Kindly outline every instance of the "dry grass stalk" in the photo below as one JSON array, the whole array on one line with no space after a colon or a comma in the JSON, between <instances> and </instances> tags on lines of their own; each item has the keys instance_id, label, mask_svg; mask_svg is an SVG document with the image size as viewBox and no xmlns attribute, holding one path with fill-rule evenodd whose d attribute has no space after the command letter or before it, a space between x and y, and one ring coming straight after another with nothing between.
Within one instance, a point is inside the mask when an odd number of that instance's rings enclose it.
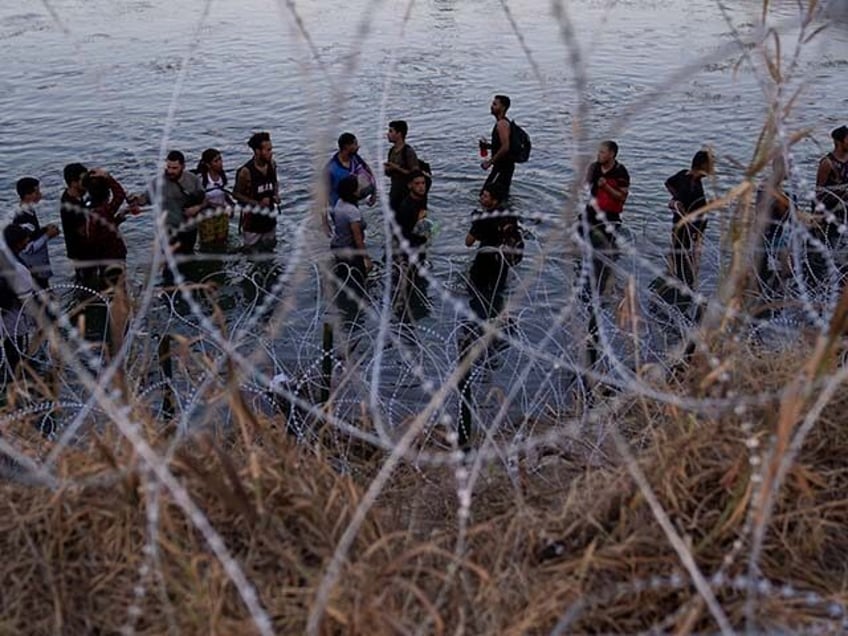
<instances>
[{"instance_id":1,"label":"dry grass stalk","mask_svg":"<svg viewBox=\"0 0 848 636\"><path fill-rule=\"evenodd\" d=\"M487 467L476 487L464 554L453 553L459 524L453 467L415 469L401 464L358 532L322 619L322 633L412 634L424 622L431 633L452 633L459 624L469 633L547 633L573 608L567 633L640 631L662 623L683 633L717 628L686 579L677 557L623 465L590 468L554 455L544 465L525 465L520 498L508 474L497 463ZM109 433L65 452L58 471L66 480L58 492L6 482L2 486L2 553L15 556L3 561L2 631L36 633L115 632L128 623L131 608L138 607L137 634L168 633L169 614L161 598L168 598L180 633L252 633L251 620L227 576L195 528L165 491L158 496L158 534L149 537L146 523L148 499L135 453L125 441ZM294 444L268 420L251 416L227 442L207 437L187 440L170 461L170 468L200 505L256 587L278 633L302 633L323 572L364 493L367 482L337 473L327 455ZM757 383L756 393L774 391L775 399L744 414L753 429L745 434L740 414L692 417L644 397L641 409L625 398L615 416L637 447L639 468L706 577L724 568L727 581L747 571L737 543L747 541L746 524L754 492L748 440L769 438L778 391L813 361L797 363L792 351L779 360L728 350L739 382ZM812 431L776 500L764 538L760 567L763 577L840 602L844 600L848 473L843 467L848 440L844 427L845 398L835 396ZM827 619L824 604L809 607L799 598L780 599L762 593L755 616L761 628L806 629ZM745 592L726 584L713 586L718 600L734 628L744 625ZM10 431L11 438L37 457L46 443L26 433L28 424L20 421ZM160 552L161 577L140 574L152 566L145 548L152 540ZM363 459L355 474L374 475L380 458ZM696 370L681 382L679 390L700 392ZM145 578L147 591L138 598L135 587ZM146 434L155 441L158 429L149 422Z\"/></svg>"}]
</instances>

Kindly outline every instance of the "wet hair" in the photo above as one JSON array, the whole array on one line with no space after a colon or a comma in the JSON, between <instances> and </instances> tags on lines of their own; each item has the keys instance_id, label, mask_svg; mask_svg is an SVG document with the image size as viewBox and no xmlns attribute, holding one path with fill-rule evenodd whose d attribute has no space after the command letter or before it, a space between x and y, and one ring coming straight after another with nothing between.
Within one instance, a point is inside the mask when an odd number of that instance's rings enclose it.
<instances>
[{"instance_id":1,"label":"wet hair","mask_svg":"<svg viewBox=\"0 0 848 636\"><path fill-rule=\"evenodd\" d=\"M356 142L357 139L356 136L349 132L343 132L338 138L338 147L340 151L346 146L350 145Z\"/></svg>"},{"instance_id":2,"label":"wet hair","mask_svg":"<svg viewBox=\"0 0 848 636\"><path fill-rule=\"evenodd\" d=\"M848 126L843 125L835 129L831 132L831 136L834 142L843 142L848 135Z\"/></svg>"},{"instance_id":3,"label":"wet hair","mask_svg":"<svg viewBox=\"0 0 848 636\"><path fill-rule=\"evenodd\" d=\"M420 169L412 170L408 176L408 183L410 183L414 180L418 178L422 177L426 178L426 174Z\"/></svg>"},{"instance_id":4,"label":"wet hair","mask_svg":"<svg viewBox=\"0 0 848 636\"><path fill-rule=\"evenodd\" d=\"M612 153L614 158L617 157L619 151L619 147L617 143L611 140L602 141L600 145L608 149Z\"/></svg>"},{"instance_id":5,"label":"wet hair","mask_svg":"<svg viewBox=\"0 0 848 636\"><path fill-rule=\"evenodd\" d=\"M172 150L166 155L166 161L177 162L184 166L185 164L185 157L183 153L176 150Z\"/></svg>"},{"instance_id":6,"label":"wet hair","mask_svg":"<svg viewBox=\"0 0 848 636\"><path fill-rule=\"evenodd\" d=\"M196 169L197 174L201 175L204 188L208 183L208 176L210 163L222 154L217 148L208 148L202 153ZM221 176L223 186L227 185L227 177L226 173L222 171Z\"/></svg>"},{"instance_id":7,"label":"wet hair","mask_svg":"<svg viewBox=\"0 0 848 636\"><path fill-rule=\"evenodd\" d=\"M712 171L712 158L710 154L707 150L699 150L694 154L691 164L691 170L696 170L701 169L709 173Z\"/></svg>"},{"instance_id":8,"label":"wet hair","mask_svg":"<svg viewBox=\"0 0 848 636\"><path fill-rule=\"evenodd\" d=\"M27 196L33 194L38 188L40 184L39 180L33 177L22 177L16 183L16 189L18 196L22 199Z\"/></svg>"},{"instance_id":9,"label":"wet hair","mask_svg":"<svg viewBox=\"0 0 848 636\"><path fill-rule=\"evenodd\" d=\"M510 109L511 101L509 97L505 95L497 94L494 98L500 102L504 109L504 112L506 112Z\"/></svg>"},{"instance_id":10,"label":"wet hair","mask_svg":"<svg viewBox=\"0 0 848 636\"><path fill-rule=\"evenodd\" d=\"M338 186L338 194L340 199L348 203L356 205L358 204L358 199L359 183L358 178L354 175L349 175L341 180Z\"/></svg>"},{"instance_id":11,"label":"wet hair","mask_svg":"<svg viewBox=\"0 0 848 636\"><path fill-rule=\"evenodd\" d=\"M263 143L271 141L270 133L262 131L264 132L258 132L253 134L248 141L247 145L255 152L260 150Z\"/></svg>"},{"instance_id":12,"label":"wet hair","mask_svg":"<svg viewBox=\"0 0 848 636\"><path fill-rule=\"evenodd\" d=\"M29 238L30 234L25 228L13 223L6 226L3 230L3 237L7 246L13 253L16 252L15 247L17 246L23 241Z\"/></svg>"},{"instance_id":13,"label":"wet hair","mask_svg":"<svg viewBox=\"0 0 848 636\"><path fill-rule=\"evenodd\" d=\"M404 120L394 120L389 122L389 127L400 133L403 138L405 139L408 133L408 123Z\"/></svg>"},{"instance_id":14,"label":"wet hair","mask_svg":"<svg viewBox=\"0 0 848 636\"><path fill-rule=\"evenodd\" d=\"M65 183L70 186L72 182L82 179L83 176L88 173L87 167L80 163L71 163L64 166L63 175Z\"/></svg>"}]
</instances>

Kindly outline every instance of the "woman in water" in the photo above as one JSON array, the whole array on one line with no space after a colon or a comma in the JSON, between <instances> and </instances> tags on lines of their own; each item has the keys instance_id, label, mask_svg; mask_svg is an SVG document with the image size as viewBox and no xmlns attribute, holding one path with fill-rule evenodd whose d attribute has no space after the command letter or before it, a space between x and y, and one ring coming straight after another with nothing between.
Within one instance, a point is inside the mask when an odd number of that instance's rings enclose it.
<instances>
[{"instance_id":1,"label":"woman in water","mask_svg":"<svg viewBox=\"0 0 848 636\"><path fill-rule=\"evenodd\" d=\"M201 178L209 208L201 214L202 219L198 224L200 251L223 251L227 247L229 235L229 222L233 214L232 206L234 202L226 189L227 181L227 176L224 170L222 155L217 149L209 148L202 153L196 172Z\"/></svg>"}]
</instances>

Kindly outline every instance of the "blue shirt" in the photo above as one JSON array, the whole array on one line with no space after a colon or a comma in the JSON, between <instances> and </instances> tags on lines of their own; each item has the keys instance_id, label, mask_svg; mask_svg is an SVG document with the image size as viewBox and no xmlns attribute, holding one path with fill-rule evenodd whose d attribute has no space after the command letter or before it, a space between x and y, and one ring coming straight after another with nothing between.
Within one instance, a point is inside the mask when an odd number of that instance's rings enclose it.
<instances>
[{"instance_id":1,"label":"blue shirt","mask_svg":"<svg viewBox=\"0 0 848 636\"><path fill-rule=\"evenodd\" d=\"M373 193L375 182L372 171L366 162L357 154L350 156L350 166L346 167L339 161L339 154L337 151L328 163L326 169L328 180L328 194L330 207L334 207L339 200L338 187L341 181L346 177L353 175L359 179L359 198L364 198Z\"/></svg>"}]
</instances>

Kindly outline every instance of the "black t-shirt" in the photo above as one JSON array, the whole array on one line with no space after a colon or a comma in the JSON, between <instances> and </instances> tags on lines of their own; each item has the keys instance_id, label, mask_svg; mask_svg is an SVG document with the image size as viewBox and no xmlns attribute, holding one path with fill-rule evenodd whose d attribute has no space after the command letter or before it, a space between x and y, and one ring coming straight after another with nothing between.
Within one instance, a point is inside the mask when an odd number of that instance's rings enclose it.
<instances>
[{"instance_id":1,"label":"black t-shirt","mask_svg":"<svg viewBox=\"0 0 848 636\"><path fill-rule=\"evenodd\" d=\"M688 170L681 170L667 180L665 185L675 199L681 203L685 214L689 214L706 205L706 198L701 180L690 175Z\"/></svg>"},{"instance_id":2,"label":"black t-shirt","mask_svg":"<svg viewBox=\"0 0 848 636\"><path fill-rule=\"evenodd\" d=\"M480 242L481 247L498 247L502 245L504 241L504 236L501 227L511 223L517 223L516 217L512 215L506 214L501 210L496 210L491 212L475 210L472 214L472 225L469 232L472 236Z\"/></svg>"},{"instance_id":3,"label":"black t-shirt","mask_svg":"<svg viewBox=\"0 0 848 636\"><path fill-rule=\"evenodd\" d=\"M396 164L405 170L410 171L418 170L419 166L417 155L413 147L405 143L399 152L393 145L389 150L388 155L388 162ZM392 209L398 208L408 193L409 174L393 172L390 176L391 181L389 197Z\"/></svg>"},{"instance_id":4,"label":"black t-shirt","mask_svg":"<svg viewBox=\"0 0 848 636\"><path fill-rule=\"evenodd\" d=\"M618 190L629 189L630 185L630 179L629 174L624 165L616 161L610 171L604 172L599 161L591 164L588 174L588 181L590 185L590 193L595 199L597 207L606 214L608 221L617 222L623 210L624 202L614 197L605 189L599 187L599 180L603 177L610 185ZM590 210L591 218L594 222L595 209Z\"/></svg>"},{"instance_id":5,"label":"black t-shirt","mask_svg":"<svg viewBox=\"0 0 848 636\"><path fill-rule=\"evenodd\" d=\"M403 200L395 214L395 219L399 226L403 237L414 247L418 247L426 242L426 238L414 233L413 230L417 223L419 214L422 209L426 209L426 199L419 199L415 198L410 195Z\"/></svg>"},{"instance_id":6,"label":"black t-shirt","mask_svg":"<svg viewBox=\"0 0 848 636\"><path fill-rule=\"evenodd\" d=\"M66 189L61 196L60 215L63 235L65 240L68 258L76 260L85 258L85 237L86 217L84 200L70 195Z\"/></svg>"}]
</instances>

